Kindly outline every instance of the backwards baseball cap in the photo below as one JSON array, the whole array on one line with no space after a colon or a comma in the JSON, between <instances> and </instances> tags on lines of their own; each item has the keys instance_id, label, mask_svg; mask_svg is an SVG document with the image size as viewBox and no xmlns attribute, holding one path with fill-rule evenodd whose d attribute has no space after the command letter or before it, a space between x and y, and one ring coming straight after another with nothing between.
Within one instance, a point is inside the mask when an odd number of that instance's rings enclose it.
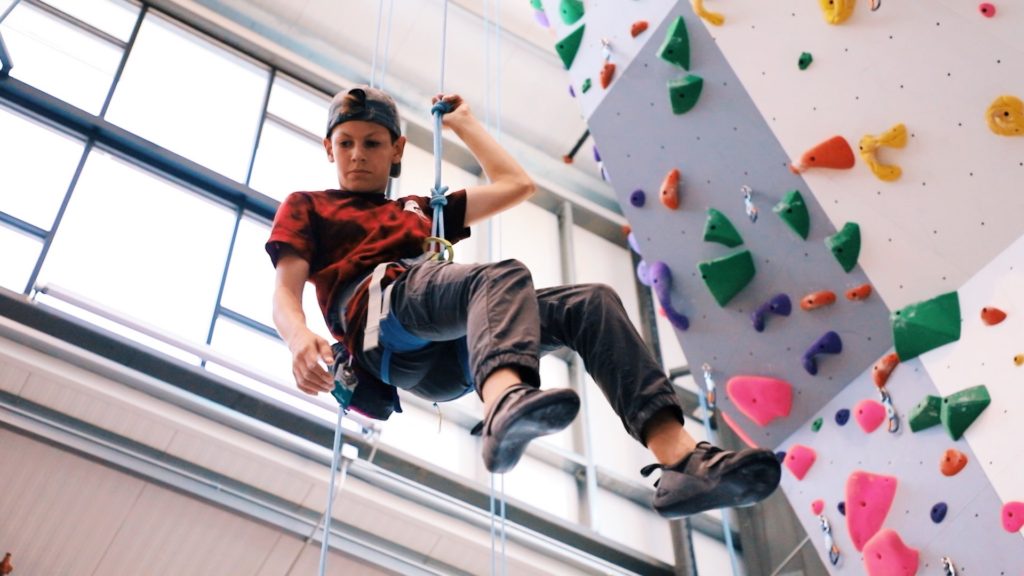
<instances>
[{"instance_id":1,"label":"backwards baseball cap","mask_svg":"<svg viewBox=\"0 0 1024 576\"><path fill-rule=\"evenodd\" d=\"M400 121L397 107L393 99L384 92L365 85L361 85L347 90L342 91L335 95L329 107L326 137L329 138L334 127L345 122L356 120L376 123L388 129L395 140L401 136ZM401 163L396 163L391 166L390 177L398 177L401 172Z\"/></svg>"}]
</instances>

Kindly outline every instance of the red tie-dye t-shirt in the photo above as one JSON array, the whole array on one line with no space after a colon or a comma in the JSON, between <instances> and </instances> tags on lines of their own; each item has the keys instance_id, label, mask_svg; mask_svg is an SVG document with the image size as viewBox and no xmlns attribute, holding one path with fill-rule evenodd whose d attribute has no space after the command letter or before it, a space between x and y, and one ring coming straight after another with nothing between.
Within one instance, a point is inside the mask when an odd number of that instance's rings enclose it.
<instances>
[{"instance_id":1,"label":"red tie-dye t-shirt","mask_svg":"<svg viewBox=\"0 0 1024 576\"><path fill-rule=\"evenodd\" d=\"M350 334L341 334L328 319L332 306L348 284L361 279L379 263L417 257L423 253L423 241L430 236L432 211L429 197L409 196L390 201L381 194L367 194L330 190L325 191L291 193L281 204L276 214L266 249L276 268L283 246L288 246L311 265L309 281L314 284L320 309L335 337L342 340L352 349L359 346L366 316L367 291L365 284L354 294L348 307L346 321ZM448 195L444 212L445 238L454 243L470 236L470 230L465 226L466 192L461 190ZM401 273L393 267L388 274L385 285Z\"/></svg>"}]
</instances>

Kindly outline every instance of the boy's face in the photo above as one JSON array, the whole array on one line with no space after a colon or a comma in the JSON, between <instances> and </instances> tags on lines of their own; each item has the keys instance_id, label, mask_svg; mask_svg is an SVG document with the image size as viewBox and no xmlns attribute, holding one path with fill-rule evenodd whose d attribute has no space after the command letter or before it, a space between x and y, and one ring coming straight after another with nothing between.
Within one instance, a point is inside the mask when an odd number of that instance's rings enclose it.
<instances>
[{"instance_id":1,"label":"boy's face","mask_svg":"<svg viewBox=\"0 0 1024 576\"><path fill-rule=\"evenodd\" d=\"M401 162L406 138L403 136L393 141L391 133L379 124L358 120L353 120L337 125L333 130L330 137L323 140L329 161L336 164L340 189L353 192L381 192L386 189L392 164Z\"/></svg>"}]
</instances>

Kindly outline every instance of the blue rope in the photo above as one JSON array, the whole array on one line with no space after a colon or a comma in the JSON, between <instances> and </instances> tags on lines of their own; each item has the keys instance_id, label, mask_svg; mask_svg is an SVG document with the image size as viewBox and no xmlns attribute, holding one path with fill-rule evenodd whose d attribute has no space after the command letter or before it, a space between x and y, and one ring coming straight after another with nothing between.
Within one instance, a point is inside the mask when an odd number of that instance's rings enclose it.
<instances>
[{"instance_id":1,"label":"blue rope","mask_svg":"<svg viewBox=\"0 0 1024 576\"><path fill-rule=\"evenodd\" d=\"M434 118L434 170L435 174L434 185L431 191L431 197L430 204L433 209L432 236L436 238L445 238L443 209L447 202L445 195L449 187L441 185L442 169L442 115L452 111L451 103L439 101L432 107L431 112Z\"/></svg>"}]
</instances>

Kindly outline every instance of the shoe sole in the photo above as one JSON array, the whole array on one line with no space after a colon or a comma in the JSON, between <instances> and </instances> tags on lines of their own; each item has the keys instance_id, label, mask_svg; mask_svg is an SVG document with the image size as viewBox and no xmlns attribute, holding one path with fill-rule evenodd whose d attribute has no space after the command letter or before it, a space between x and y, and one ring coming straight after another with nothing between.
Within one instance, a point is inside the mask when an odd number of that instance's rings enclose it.
<instances>
[{"instance_id":1,"label":"shoe sole","mask_svg":"<svg viewBox=\"0 0 1024 576\"><path fill-rule=\"evenodd\" d=\"M500 474L511 470L521 458L529 442L539 437L561 431L573 421L579 412L580 404L579 398L572 390L566 389L563 394L552 394L537 400L535 404L529 406L515 421L510 424L491 461L485 458L485 466L489 472Z\"/></svg>"},{"instance_id":2,"label":"shoe sole","mask_svg":"<svg viewBox=\"0 0 1024 576\"><path fill-rule=\"evenodd\" d=\"M653 507L661 516L672 519L688 516L711 510L725 508L741 508L755 505L769 496L775 491L781 481L781 466L774 454L767 452L760 452L751 455L744 463L721 477L718 488L699 499L691 499L665 507Z\"/></svg>"}]
</instances>

